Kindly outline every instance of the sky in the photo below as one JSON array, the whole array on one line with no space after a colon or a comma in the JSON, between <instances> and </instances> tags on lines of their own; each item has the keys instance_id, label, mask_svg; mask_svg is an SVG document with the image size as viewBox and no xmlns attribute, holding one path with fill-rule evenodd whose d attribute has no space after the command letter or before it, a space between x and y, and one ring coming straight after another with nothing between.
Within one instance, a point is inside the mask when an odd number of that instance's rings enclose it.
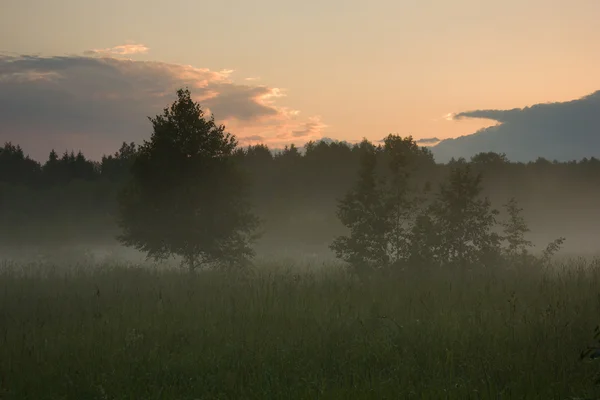
<instances>
[{"instance_id":1,"label":"sky","mask_svg":"<svg viewBox=\"0 0 600 400\"><path fill-rule=\"evenodd\" d=\"M45 159L50 149L80 148L93 159L115 151L123 141L143 141L152 131L146 116L154 116L175 99L176 88L187 85L200 103L245 144L264 143L274 147L327 137L353 142L365 137L375 142L390 133L422 139L447 139L470 134L497 123L476 110L504 110L579 99L600 89L600 23L600 0L500 0L432 0L312 1L294 2L278 0L231 1L151 0L105 1L77 0L0 0L0 140L21 144L34 158Z\"/></svg>"}]
</instances>

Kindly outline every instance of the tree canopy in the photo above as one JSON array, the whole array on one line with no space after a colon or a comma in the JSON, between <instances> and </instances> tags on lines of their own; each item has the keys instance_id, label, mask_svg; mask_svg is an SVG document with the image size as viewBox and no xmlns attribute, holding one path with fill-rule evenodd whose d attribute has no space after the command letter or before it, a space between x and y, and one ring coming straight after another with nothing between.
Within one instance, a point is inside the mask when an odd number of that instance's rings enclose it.
<instances>
[{"instance_id":1,"label":"tree canopy","mask_svg":"<svg viewBox=\"0 0 600 400\"><path fill-rule=\"evenodd\" d=\"M213 117L205 118L201 106L192 100L190 90L180 89L177 93L178 99L160 115L150 119L154 130L149 140L141 146L131 167L131 179L120 194L118 220L122 233L118 238L122 243L147 253L150 258L161 259L173 255L181 256L191 271L203 263L214 263L232 265L241 265L253 255L251 244L258 221L251 211L247 196L247 184L235 161L234 155L237 145L236 137L226 132L224 125L216 125Z\"/></svg>"}]
</instances>

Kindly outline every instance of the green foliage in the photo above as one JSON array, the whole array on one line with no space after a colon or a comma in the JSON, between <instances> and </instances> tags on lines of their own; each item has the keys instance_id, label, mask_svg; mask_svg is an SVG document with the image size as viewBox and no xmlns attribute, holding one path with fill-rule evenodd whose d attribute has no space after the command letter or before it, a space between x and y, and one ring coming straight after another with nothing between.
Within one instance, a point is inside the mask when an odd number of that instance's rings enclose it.
<instances>
[{"instance_id":1,"label":"green foliage","mask_svg":"<svg viewBox=\"0 0 600 400\"><path fill-rule=\"evenodd\" d=\"M435 244L430 254L434 257L427 261L443 265L448 264L463 267L489 263L496 260L500 239L499 235L493 231L499 212L491 207L491 203L488 198L481 198L481 175L473 174L469 165L452 167L447 184L442 184L432 203L425 212L431 217L431 222L421 219L430 227L429 233L434 237L426 240ZM416 232L424 230L421 226Z\"/></svg>"},{"instance_id":2,"label":"green foliage","mask_svg":"<svg viewBox=\"0 0 600 400\"><path fill-rule=\"evenodd\" d=\"M366 257L373 262L379 262L378 267L424 267L449 266L467 268L498 265L502 259L509 265L517 266L532 263L546 264L563 243L564 238L558 239L549 245L540 258L536 258L526 250L533 244L524 237L529 230L515 199L511 198L505 206L509 219L503 222L498 221L499 211L493 208L490 199L483 195L482 174L473 172L471 164L463 160L455 161L450 168L448 180L441 184L437 193L428 199L426 195L427 191L411 182L419 156L419 148L410 137L404 139L391 135L384 140L385 146L382 152L387 155L389 162L387 180L382 179L378 187L375 171L376 158L374 154L363 165L357 186L339 206L344 212L338 214L343 224L350 229L350 237L342 236L336 240L333 247L338 257L354 266ZM371 257L371 248L356 246L358 238L378 238L370 243L377 243L379 258ZM502 158L498 161L489 154L479 155L478 162L503 162ZM362 193L362 198L368 199L369 207L350 201L356 199L356 193ZM349 204L354 205L353 214L349 213ZM498 233L499 226L503 228L504 236Z\"/></svg>"},{"instance_id":3,"label":"green foliage","mask_svg":"<svg viewBox=\"0 0 600 400\"><path fill-rule=\"evenodd\" d=\"M235 164L233 155L237 145L235 137L225 131L225 127L216 125L213 117L206 119L200 105L194 102L189 91L180 89L177 93L178 99L160 115L150 119L154 129L151 138L139 148L131 169L132 179L120 194L118 221L122 233L118 238L120 242L144 252L154 259L162 259L172 255L180 255L192 271L201 264L244 265L254 253L250 245L259 221L252 213L246 197L246 183L243 176Z\"/></svg>"},{"instance_id":4,"label":"green foliage","mask_svg":"<svg viewBox=\"0 0 600 400\"><path fill-rule=\"evenodd\" d=\"M507 242L507 246L504 251L506 256L510 259L516 259L520 256L524 256L528 253L527 248L532 247L531 241L525 239L525 236L530 230L522 214L523 209L519 207L515 198L513 197L504 205L509 217L508 221L503 222L504 232L503 239Z\"/></svg>"},{"instance_id":5,"label":"green foliage","mask_svg":"<svg viewBox=\"0 0 600 400\"><path fill-rule=\"evenodd\" d=\"M331 246L337 257L349 263L357 272L362 273L369 270L385 267L389 261L387 250L386 234L388 221L386 219L386 206L383 202L375 172L378 149L364 139L360 146L362 152L361 165L358 181L355 187L340 201L337 213L340 220L349 230L349 235L336 238Z\"/></svg>"},{"instance_id":6,"label":"green foliage","mask_svg":"<svg viewBox=\"0 0 600 400\"><path fill-rule=\"evenodd\" d=\"M519 207L515 198L511 198L504 206L508 214L509 218L501 224L504 228L502 240L507 243L503 250L503 255L506 262L514 267L522 267L533 264L541 265L545 265L549 264L553 256L559 251L565 240L564 236L556 239L548 244L539 257L535 256L527 249L533 247L533 243L524 237L530 230L522 214L523 209Z\"/></svg>"},{"instance_id":7,"label":"green foliage","mask_svg":"<svg viewBox=\"0 0 600 400\"><path fill-rule=\"evenodd\" d=\"M403 138L396 135L388 135L384 140L384 146L376 148L365 140L361 143L362 157L358 181L355 186L338 205L338 216L343 225L349 229L349 236L342 235L336 238L331 248L336 252L337 257L347 262L355 269L363 270L386 269L390 267L401 267L406 265L411 255L411 233L417 213L424 199L419 186L414 179L415 172L423 163L434 162L431 154L418 146L412 137ZM386 161L383 177L378 174L378 159Z\"/></svg>"},{"instance_id":8,"label":"green foliage","mask_svg":"<svg viewBox=\"0 0 600 400\"><path fill-rule=\"evenodd\" d=\"M419 167L422 159L433 162L432 156L417 145L411 136L404 138L394 135L389 135L384 140L384 154L388 160L388 177L383 193L383 201L385 205L385 214L387 222L386 241L390 262L394 266L405 266L411 256L412 243L411 232L415 222L414 216L418 214L424 201L424 197L419 184L414 182L413 176Z\"/></svg>"}]
</instances>

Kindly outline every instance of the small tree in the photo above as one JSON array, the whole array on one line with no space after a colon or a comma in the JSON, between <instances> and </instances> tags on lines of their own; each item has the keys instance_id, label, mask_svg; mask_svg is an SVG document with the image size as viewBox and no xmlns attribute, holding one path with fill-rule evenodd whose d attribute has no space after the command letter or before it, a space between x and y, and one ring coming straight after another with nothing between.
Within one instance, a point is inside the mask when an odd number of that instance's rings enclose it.
<instances>
[{"instance_id":1,"label":"small tree","mask_svg":"<svg viewBox=\"0 0 600 400\"><path fill-rule=\"evenodd\" d=\"M405 266L412 252L411 231L424 198L418 189L413 176L417 168L426 162L434 164L431 153L420 148L410 136L405 138L395 135L388 135L384 140L384 146L376 148L365 140L360 144L361 158L361 166L357 184L338 205L338 216L343 224L350 229L350 235L339 237L331 247L336 253L338 257L363 270ZM384 165L378 169L378 159L384 161ZM378 172L383 176L379 179Z\"/></svg>"},{"instance_id":2,"label":"small tree","mask_svg":"<svg viewBox=\"0 0 600 400\"><path fill-rule=\"evenodd\" d=\"M376 176L375 170L376 166L377 149L364 139L360 146L361 152L361 163L358 182L354 188L339 202L337 215L344 226L350 230L349 235L336 238L330 247L335 252L337 257L349 263L359 273L387 266L389 262L387 251L386 233L388 229L383 198Z\"/></svg>"},{"instance_id":3,"label":"small tree","mask_svg":"<svg viewBox=\"0 0 600 400\"><path fill-rule=\"evenodd\" d=\"M533 247L533 243L525 238L525 234L531 231L522 215L523 209L518 207L517 201L512 197L504 206L509 216L508 221L503 222L504 231L503 240L508 243L503 252L506 259L509 263L515 263L519 265L534 264L545 265L549 263L551 259L560 249L565 240L565 237L560 237L549 243L540 256L536 257L528 251L528 248Z\"/></svg>"},{"instance_id":4,"label":"small tree","mask_svg":"<svg viewBox=\"0 0 600 400\"><path fill-rule=\"evenodd\" d=\"M532 247L532 242L525 239L525 234L530 231L522 214L523 209L518 207L518 204L515 198L511 198L504 206L508 214L509 219L501 224L504 229L503 239L507 242L507 247L503 250L509 260L516 260L519 256L523 257L528 254L527 248Z\"/></svg>"},{"instance_id":5,"label":"small tree","mask_svg":"<svg viewBox=\"0 0 600 400\"><path fill-rule=\"evenodd\" d=\"M547 245L542 254L540 258L541 264L545 264L549 263L551 259L560 249L565 242L566 238L562 237L559 237Z\"/></svg>"},{"instance_id":6,"label":"small tree","mask_svg":"<svg viewBox=\"0 0 600 400\"><path fill-rule=\"evenodd\" d=\"M248 261L253 254L250 244L254 240L258 221L251 211L247 200L246 183L235 164L233 154L237 145L235 137L225 131L225 127L216 125L213 117L206 119L200 105L193 101L189 90L179 89L177 93L178 99L160 115L149 119L154 127L150 140L139 147L131 169L132 178L119 196L118 223L123 232L118 238L121 243L147 253L150 258L163 259L173 255L180 255L191 272L203 263L217 263L231 265L240 265Z\"/></svg>"},{"instance_id":7,"label":"small tree","mask_svg":"<svg viewBox=\"0 0 600 400\"><path fill-rule=\"evenodd\" d=\"M405 138L395 135L388 135L384 140L384 154L388 159L388 178L384 193L385 212L388 223L388 230L386 234L386 239L390 262L395 265L406 264L413 249L411 238L411 231L415 221L415 216L419 211L420 205L424 203L424 198L413 181L413 174L419 166L419 158L428 159L433 163L433 156L424 152L410 136Z\"/></svg>"},{"instance_id":8,"label":"small tree","mask_svg":"<svg viewBox=\"0 0 600 400\"><path fill-rule=\"evenodd\" d=\"M474 175L468 164L463 166L459 164L451 169L448 183L441 185L440 190L433 202L419 219L418 223L413 230L413 239L416 248L420 249L420 257L428 256L429 260L421 260L439 264L447 264L465 266L489 262L498 255L499 250L500 236L493 231L498 211L492 208L488 198L481 198L481 175Z\"/></svg>"}]
</instances>

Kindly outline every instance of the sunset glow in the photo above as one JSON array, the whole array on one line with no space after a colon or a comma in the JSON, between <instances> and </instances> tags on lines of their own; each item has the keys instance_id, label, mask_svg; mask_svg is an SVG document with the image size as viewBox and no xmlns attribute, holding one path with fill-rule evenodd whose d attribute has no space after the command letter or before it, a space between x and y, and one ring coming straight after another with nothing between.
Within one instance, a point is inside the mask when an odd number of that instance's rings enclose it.
<instances>
[{"instance_id":1,"label":"sunset glow","mask_svg":"<svg viewBox=\"0 0 600 400\"><path fill-rule=\"evenodd\" d=\"M467 0L405 3L387 0L370 3L354 1L287 5L271 0L247 3L199 5L177 0L166 8L163 3L134 0L116 14L109 3L91 5L69 0L62 6L72 10L68 16L48 2L38 2L38 12L32 15L24 4L9 0L8 11L0 14L0 83L5 94L17 85L26 85L31 96L53 90L56 96L68 96L75 104L87 101L134 99L143 103L101 106L118 110L114 120L122 121L123 129L96 125L92 114L85 120L86 126L67 126L57 122L42 141L26 138L38 128L22 119L10 118L0 132L4 141L24 137L33 156L45 155L48 146L61 146L60 136L85 131L87 135L102 135L108 148L117 145L117 137L138 141L149 134L145 116L155 114L173 99L176 88L188 86L199 101L246 144L260 139L268 145L301 144L324 137L355 142L365 137L375 140L389 133L442 140L475 133L482 128L496 125L496 121L474 117L454 118L458 114L475 110L503 110L578 99L600 89L599 25L600 3L593 0L582 0L572 3L533 0L525 3L509 0L498 5ZM24 33L21 26L36 26L36 32L63 31L63 36ZM52 106L67 114L70 106L65 102ZM33 119L46 124L54 123L47 114Z\"/></svg>"}]
</instances>

